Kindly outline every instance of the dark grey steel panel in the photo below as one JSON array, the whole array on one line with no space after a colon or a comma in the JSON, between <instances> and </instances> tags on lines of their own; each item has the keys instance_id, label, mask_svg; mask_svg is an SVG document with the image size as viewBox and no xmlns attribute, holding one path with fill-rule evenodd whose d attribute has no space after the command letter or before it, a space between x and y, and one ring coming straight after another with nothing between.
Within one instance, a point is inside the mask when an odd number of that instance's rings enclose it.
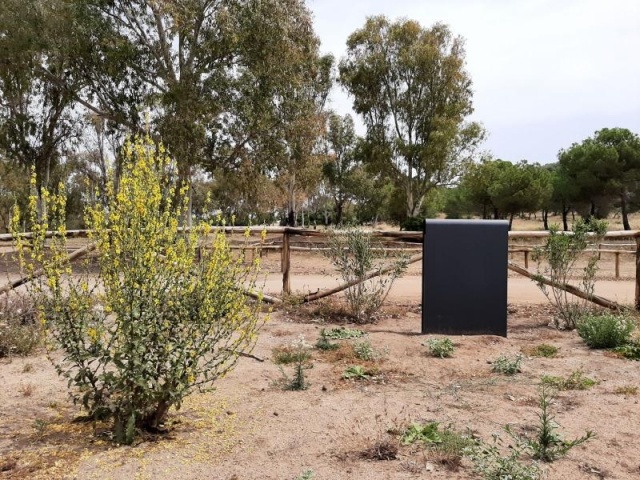
<instances>
[{"instance_id":1,"label":"dark grey steel panel","mask_svg":"<svg viewBox=\"0 0 640 480\"><path fill-rule=\"evenodd\" d=\"M487 334L507 336L507 274L508 252L508 222L487 220L426 220L423 251L422 333L455 334Z\"/></svg>"}]
</instances>

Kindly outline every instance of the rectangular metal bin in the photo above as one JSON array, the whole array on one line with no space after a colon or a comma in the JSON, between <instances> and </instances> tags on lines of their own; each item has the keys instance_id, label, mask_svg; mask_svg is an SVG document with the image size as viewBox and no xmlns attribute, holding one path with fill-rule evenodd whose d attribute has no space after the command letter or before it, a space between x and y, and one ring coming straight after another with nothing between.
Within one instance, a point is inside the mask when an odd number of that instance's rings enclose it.
<instances>
[{"instance_id":1,"label":"rectangular metal bin","mask_svg":"<svg viewBox=\"0 0 640 480\"><path fill-rule=\"evenodd\" d=\"M424 227L422 289L422 334L476 335L483 334L507 336L507 275L508 253L508 222L489 220L426 220Z\"/></svg>"}]
</instances>

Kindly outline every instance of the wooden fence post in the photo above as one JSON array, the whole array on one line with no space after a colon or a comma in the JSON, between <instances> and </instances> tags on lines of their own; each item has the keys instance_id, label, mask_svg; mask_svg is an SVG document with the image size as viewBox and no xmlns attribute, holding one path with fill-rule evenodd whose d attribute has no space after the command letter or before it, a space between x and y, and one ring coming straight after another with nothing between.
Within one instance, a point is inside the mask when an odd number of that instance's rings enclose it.
<instances>
[{"instance_id":1,"label":"wooden fence post","mask_svg":"<svg viewBox=\"0 0 640 480\"><path fill-rule=\"evenodd\" d=\"M527 270L529 267L529 252L530 251L526 250L524 252L524 265Z\"/></svg>"},{"instance_id":2,"label":"wooden fence post","mask_svg":"<svg viewBox=\"0 0 640 480\"><path fill-rule=\"evenodd\" d=\"M283 236L282 254L281 261L281 268L283 275L283 295L288 295L291 293L290 278L290 247L289 243L290 239L290 236L287 230L285 229Z\"/></svg>"},{"instance_id":3,"label":"wooden fence post","mask_svg":"<svg viewBox=\"0 0 640 480\"><path fill-rule=\"evenodd\" d=\"M634 237L636 244L636 264L635 285L635 309L640 312L640 237L636 232L636 236Z\"/></svg>"},{"instance_id":4,"label":"wooden fence post","mask_svg":"<svg viewBox=\"0 0 640 480\"><path fill-rule=\"evenodd\" d=\"M615 277L617 280L620 276L620 252L615 252Z\"/></svg>"}]
</instances>

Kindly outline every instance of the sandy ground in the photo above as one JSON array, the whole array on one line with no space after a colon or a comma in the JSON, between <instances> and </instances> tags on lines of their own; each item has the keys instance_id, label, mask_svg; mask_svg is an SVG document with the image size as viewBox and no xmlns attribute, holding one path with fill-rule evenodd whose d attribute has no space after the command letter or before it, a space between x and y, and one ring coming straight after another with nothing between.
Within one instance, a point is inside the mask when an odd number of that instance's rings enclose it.
<instances>
[{"instance_id":1,"label":"sandy ground","mask_svg":"<svg viewBox=\"0 0 640 480\"><path fill-rule=\"evenodd\" d=\"M317 340L320 329L335 326L327 323L328 306L304 314L304 322L294 307L276 310L261 332L254 354L262 361L243 357L234 372L216 383L216 392L192 395L178 412L171 412L169 436L147 439L133 447L115 447L90 425L71 422L81 412L69 402L65 385L43 353L27 358L2 359L0 369L0 478L83 479L296 479L309 470L315 480L351 479L360 480L431 478L438 479L477 479L467 458L453 471L425 448L400 446L395 459L384 461L367 459L361 455L388 437L397 444L397 437L386 433L400 431L411 423L436 421L460 432L470 431L487 441L509 423L516 432L531 432L537 421L540 379L543 374L566 377L578 370L597 382L591 389L558 392L551 409L566 438L574 438L591 429L597 437L571 451L567 457L542 466L548 479L640 479L640 459L636 445L640 428L640 409L637 392L640 382L640 364L587 348L575 332L562 332L548 327L553 314L535 285L527 279L510 275L508 283L509 300L508 337L480 336L452 336L456 349L451 359L430 358L423 343L432 336L420 335L420 266L415 266L394 287L383 315L377 323L362 327L367 333L365 340L387 355L374 366L378 373L366 381L344 380L341 375L348 366L363 363L353 358L336 359L314 350L307 374L310 388L296 393L281 389L282 371L272 360L272 348L290 344L302 335L311 344ZM338 284L321 258L295 257L291 285L303 293ZM632 266L625 264L625 280L612 281L607 273L597 282L596 293L623 303L632 303L634 284L628 276ZM522 372L510 377L492 372L490 363L500 355L514 355L525 351ZM277 256L264 259L266 268L272 271L266 283L267 292L279 293L281 286ZM560 349L557 358L535 358L525 352L544 342ZM284 367L284 372L291 376L291 367Z\"/></svg>"}]
</instances>

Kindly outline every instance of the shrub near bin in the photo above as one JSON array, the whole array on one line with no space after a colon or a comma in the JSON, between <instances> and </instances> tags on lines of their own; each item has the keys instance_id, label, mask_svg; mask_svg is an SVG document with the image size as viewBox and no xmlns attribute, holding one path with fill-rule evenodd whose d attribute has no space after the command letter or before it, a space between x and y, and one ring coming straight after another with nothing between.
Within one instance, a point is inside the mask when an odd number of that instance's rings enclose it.
<instances>
[{"instance_id":1,"label":"shrub near bin","mask_svg":"<svg viewBox=\"0 0 640 480\"><path fill-rule=\"evenodd\" d=\"M614 348L619 347L628 343L634 330L636 329L636 320L630 316L610 313L585 315L578 321L577 328L577 332L589 347L594 348Z\"/></svg>"}]
</instances>

